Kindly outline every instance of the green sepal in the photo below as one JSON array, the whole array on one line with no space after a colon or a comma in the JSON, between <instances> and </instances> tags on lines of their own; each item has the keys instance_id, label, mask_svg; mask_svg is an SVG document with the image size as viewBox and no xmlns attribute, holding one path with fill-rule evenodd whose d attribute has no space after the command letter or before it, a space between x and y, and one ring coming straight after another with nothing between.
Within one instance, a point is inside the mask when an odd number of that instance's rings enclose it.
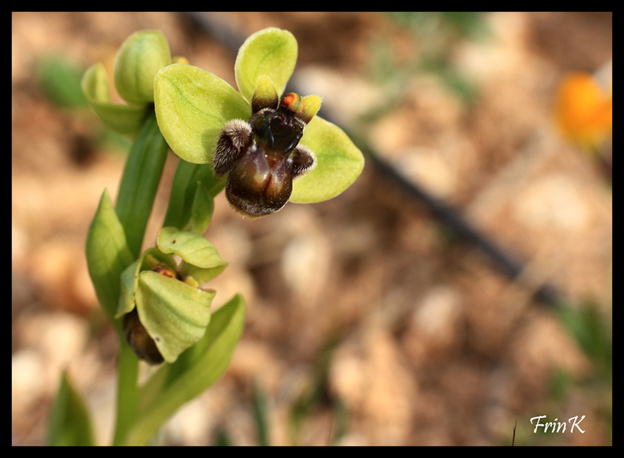
<instances>
[{"instance_id":1,"label":"green sepal","mask_svg":"<svg viewBox=\"0 0 624 458\"><path fill-rule=\"evenodd\" d=\"M134 33L126 39L118 51L115 61L114 76L115 86L120 96L128 102L137 105L144 105L154 101L153 81L156 73L164 67L170 65L172 61L168 42L163 33L157 30L143 30Z\"/></svg>"},{"instance_id":2,"label":"green sepal","mask_svg":"<svg viewBox=\"0 0 624 458\"><path fill-rule=\"evenodd\" d=\"M264 75L268 76L275 86L278 94L282 94L294 70L298 54L298 47L296 39L289 31L271 27L259 31L248 37L238 52L235 64L235 74L236 82L240 92L247 101L251 102L255 90L260 76Z\"/></svg>"},{"instance_id":3,"label":"green sepal","mask_svg":"<svg viewBox=\"0 0 624 458\"><path fill-rule=\"evenodd\" d=\"M164 276L150 270L146 270L139 273L136 294L136 305L140 320L143 325L156 344L165 361L172 364L182 352L197 342L204 334L210 319L210 306L215 295L215 291L207 291L196 288L176 279Z\"/></svg>"},{"instance_id":4,"label":"green sepal","mask_svg":"<svg viewBox=\"0 0 624 458\"><path fill-rule=\"evenodd\" d=\"M80 394L73 386L68 377L67 371L62 372L59 389L52 409L52 413L48 435L48 445L55 446L92 446L96 445L90 415L86 405Z\"/></svg>"},{"instance_id":5,"label":"green sepal","mask_svg":"<svg viewBox=\"0 0 624 458\"><path fill-rule=\"evenodd\" d=\"M127 245L124 229L118 218L107 190L104 190L98 208L89 228L86 243L86 256L89 273L99 301L107 317L112 321L118 306L118 300L120 292L120 277L122 273L133 261L132 255Z\"/></svg>"},{"instance_id":6,"label":"green sepal","mask_svg":"<svg viewBox=\"0 0 624 458\"><path fill-rule=\"evenodd\" d=\"M141 391L141 413L126 438L126 445L145 445L169 418L184 404L202 393L224 374L229 364L244 327L246 309L243 297L239 294L212 314L211 320L205 333L201 340L180 355L176 362L170 365L164 365L150 378Z\"/></svg>"},{"instance_id":7,"label":"green sepal","mask_svg":"<svg viewBox=\"0 0 624 458\"><path fill-rule=\"evenodd\" d=\"M289 201L296 203L313 203L330 199L340 194L355 181L362 171L364 166L364 158L362 153L353 143L344 131L337 126L319 117L315 116L306 127L300 143L312 150L316 157L317 161L315 168L293 181L293 192Z\"/></svg>"},{"instance_id":8,"label":"green sepal","mask_svg":"<svg viewBox=\"0 0 624 458\"><path fill-rule=\"evenodd\" d=\"M108 128L120 134L134 135L140 130L144 120L149 112L149 107L145 106L127 105L112 103L111 100L108 78L103 64L100 63L92 65L85 73L81 83L83 92L93 110Z\"/></svg>"},{"instance_id":9,"label":"green sepal","mask_svg":"<svg viewBox=\"0 0 624 458\"><path fill-rule=\"evenodd\" d=\"M155 110L161 132L174 153L184 160L192 163L203 164L211 161L218 137L224 125L233 118L248 119L251 114L250 105L235 89L222 79L202 69L187 64L173 64L158 71L154 81L154 94Z\"/></svg>"},{"instance_id":10,"label":"green sepal","mask_svg":"<svg viewBox=\"0 0 624 458\"><path fill-rule=\"evenodd\" d=\"M165 227L160 230L157 239L157 247L164 253L172 253L179 256L186 262L200 268L208 269L228 265L221 258L213 244L200 235L189 231L181 231L174 227Z\"/></svg>"}]
</instances>

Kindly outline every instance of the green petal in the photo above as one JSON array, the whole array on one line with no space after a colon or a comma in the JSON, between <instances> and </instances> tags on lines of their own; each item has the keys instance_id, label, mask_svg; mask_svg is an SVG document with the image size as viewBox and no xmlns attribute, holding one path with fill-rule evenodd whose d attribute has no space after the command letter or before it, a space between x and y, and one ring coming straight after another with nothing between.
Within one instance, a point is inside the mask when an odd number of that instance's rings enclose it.
<instances>
[{"instance_id":1,"label":"green petal","mask_svg":"<svg viewBox=\"0 0 624 458\"><path fill-rule=\"evenodd\" d=\"M139 131L148 113L149 108L140 106L116 104L111 102L108 78L103 64L99 63L90 67L85 73L82 80L82 89L90 105L107 127L116 132L122 134L133 134Z\"/></svg>"},{"instance_id":2,"label":"green petal","mask_svg":"<svg viewBox=\"0 0 624 458\"><path fill-rule=\"evenodd\" d=\"M133 34L124 41L116 57L114 75L116 89L123 99L134 104L141 105L154 102L153 84L156 73L164 67L171 64L171 55L167 40L163 33L157 30L143 30Z\"/></svg>"},{"instance_id":3,"label":"green petal","mask_svg":"<svg viewBox=\"0 0 624 458\"><path fill-rule=\"evenodd\" d=\"M142 271L139 276L138 287L136 293L136 304L141 322L149 334L154 340L158 349L165 360L170 363L175 361L180 354L202 338L210 319L210 306L215 295L215 291L206 291L195 288L181 281L150 271Z\"/></svg>"},{"instance_id":4,"label":"green petal","mask_svg":"<svg viewBox=\"0 0 624 458\"><path fill-rule=\"evenodd\" d=\"M316 167L303 176L295 180L293 184L293 191L290 201L296 203L313 203L330 199L340 194L358 178L364 166L364 158L361 152L344 132L337 126L319 117L315 116L305 130L300 144L310 148L315 154L317 161Z\"/></svg>"},{"instance_id":5,"label":"green petal","mask_svg":"<svg viewBox=\"0 0 624 458\"><path fill-rule=\"evenodd\" d=\"M266 75L271 79L280 95L284 92L285 87L293 72L297 61L298 47L295 37L288 31L272 27L258 31L249 37L244 43L239 50L235 64L235 75L238 88L247 101L251 101L260 75Z\"/></svg>"},{"instance_id":6,"label":"green petal","mask_svg":"<svg viewBox=\"0 0 624 458\"><path fill-rule=\"evenodd\" d=\"M219 77L194 66L183 64L172 64L159 72L154 79L155 110L160 130L172 150L181 158L191 163L206 163L211 161L219 134L224 125L233 118L248 119L251 114L250 106L233 87Z\"/></svg>"},{"instance_id":7,"label":"green petal","mask_svg":"<svg viewBox=\"0 0 624 458\"><path fill-rule=\"evenodd\" d=\"M277 109L279 105L279 96L275 87L270 78L265 75L261 75L258 79L256 88L255 88L253 96L251 100L252 112L256 113L264 108L270 108Z\"/></svg>"},{"instance_id":8,"label":"green petal","mask_svg":"<svg viewBox=\"0 0 624 458\"><path fill-rule=\"evenodd\" d=\"M147 270L151 270L156 264L161 263L166 265L176 271L177 266L172 256L167 254L162 253L158 248L151 248L140 254L142 255L121 274L121 293L119 299L119 304L114 318L119 318L133 310L135 306L135 292L137 288L139 275L141 271Z\"/></svg>"}]
</instances>

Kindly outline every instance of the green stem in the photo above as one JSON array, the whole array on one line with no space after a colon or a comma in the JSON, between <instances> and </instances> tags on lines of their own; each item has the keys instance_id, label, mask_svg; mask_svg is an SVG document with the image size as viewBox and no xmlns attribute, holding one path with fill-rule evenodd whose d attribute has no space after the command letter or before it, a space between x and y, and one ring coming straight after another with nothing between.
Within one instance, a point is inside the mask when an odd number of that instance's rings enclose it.
<instances>
[{"instance_id":1,"label":"green stem","mask_svg":"<svg viewBox=\"0 0 624 458\"><path fill-rule=\"evenodd\" d=\"M202 340L196 344L197 348L193 347L186 351L191 353L188 358L181 357L167 369L161 367L156 378L151 378L143 388L143 393L150 391L149 400L147 399L131 429L125 437L124 445L145 445L180 407L200 394L213 384L226 371L243 330L245 315L245 304L242 297L238 294L213 314L210 323ZM152 387L161 392L154 397ZM164 369L168 372L161 374Z\"/></svg>"},{"instance_id":2,"label":"green stem","mask_svg":"<svg viewBox=\"0 0 624 458\"><path fill-rule=\"evenodd\" d=\"M127 244L133 257L137 258L140 254L146 228L166 160L168 146L161 134L153 111L146 119L129 153L119 188L115 210L126 234ZM117 413L113 444L118 445L123 444L137 417L139 401L138 372L138 359L119 332L120 348L118 374Z\"/></svg>"},{"instance_id":3,"label":"green stem","mask_svg":"<svg viewBox=\"0 0 624 458\"><path fill-rule=\"evenodd\" d=\"M212 170L212 164L194 164L180 159L173 180L169 203L163 226L164 227L173 226L179 229L184 230L190 221L193 202L198 183L201 182L213 198L224 189L226 181L226 177L216 179Z\"/></svg>"},{"instance_id":4,"label":"green stem","mask_svg":"<svg viewBox=\"0 0 624 458\"><path fill-rule=\"evenodd\" d=\"M145 121L129 153L120 184L116 205L116 212L125 230L128 246L135 259L140 255L145 231L161 177L167 154L168 146L161 134L157 124L155 115L152 111Z\"/></svg>"},{"instance_id":5,"label":"green stem","mask_svg":"<svg viewBox=\"0 0 624 458\"><path fill-rule=\"evenodd\" d=\"M138 385L137 381L138 377L138 359L122 337L118 366L117 405L117 415L113 441L113 445L122 445L127 435L135 421L138 413L139 393Z\"/></svg>"}]
</instances>

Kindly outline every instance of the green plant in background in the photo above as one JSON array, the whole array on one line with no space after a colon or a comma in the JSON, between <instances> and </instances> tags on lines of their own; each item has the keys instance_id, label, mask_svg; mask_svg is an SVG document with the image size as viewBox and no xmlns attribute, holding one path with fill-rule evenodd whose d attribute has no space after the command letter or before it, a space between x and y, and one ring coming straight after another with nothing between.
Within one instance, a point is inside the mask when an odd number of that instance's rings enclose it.
<instances>
[{"instance_id":1,"label":"green plant in background","mask_svg":"<svg viewBox=\"0 0 624 458\"><path fill-rule=\"evenodd\" d=\"M62 55L49 55L41 58L37 61L35 70L38 78L39 86L48 99L60 108L79 108L87 105L87 101L84 94L81 90L81 77L82 73L78 66Z\"/></svg>"},{"instance_id":2,"label":"green plant in background","mask_svg":"<svg viewBox=\"0 0 624 458\"><path fill-rule=\"evenodd\" d=\"M386 92L388 109L402 99L403 93L415 75L430 74L436 75L448 90L454 94L465 104L470 105L477 94L477 88L453 65L453 53L458 43L468 40L480 40L490 35L484 12L389 12L384 15L391 20L397 27L407 32L413 43L411 49L416 51L399 61L392 42L388 37L377 37L371 44L368 73L373 82L383 87ZM373 119L383 113L383 108L364 117Z\"/></svg>"},{"instance_id":3,"label":"green plant in background","mask_svg":"<svg viewBox=\"0 0 624 458\"><path fill-rule=\"evenodd\" d=\"M592 371L581 380L574 380L571 375L561 370L554 371L551 382L551 396L555 404L564 405L569 401L571 392L576 389L581 391L588 401L588 405L606 424L605 439L608 444L612 444L612 336L611 321L606 320L598 303L592 300L588 300L581 303L579 307L562 307L559 312L559 318L566 329L591 364Z\"/></svg>"},{"instance_id":4,"label":"green plant in background","mask_svg":"<svg viewBox=\"0 0 624 458\"><path fill-rule=\"evenodd\" d=\"M593 300L585 300L576 307L563 302L557 311L557 316L564 328L590 363L590 370L581 376L574 375L562 368L554 368L550 376L548 397L539 412L551 421L557 417L563 422L568 419L561 419L562 412L568 411L571 404L578 406L581 398L583 411L574 413L580 416L590 413L594 416L590 424L593 430L596 426L605 428L603 429L605 443L612 444L612 332L610 319L605 317L598 303ZM516 439L516 445L562 445L567 437L562 434L554 434L543 429L533 432L533 425L529 428L519 428L520 435ZM581 425L586 428L587 421Z\"/></svg>"},{"instance_id":5,"label":"green plant in background","mask_svg":"<svg viewBox=\"0 0 624 458\"><path fill-rule=\"evenodd\" d=\"M235 68L238 91L215 75L187 64L185 58L172 58L167 40L161 32L148 29L131 35L122 45L115 60L114 86L127 105L112 102L106 71L101 63L88 68L81 82L87 101L108 128L133 139L114 204L105 189L87 235L86 252L89 271L101 308L116 330L119 340L117 411L113 445L145 445L176 410L211 386L226 370L244 326L245 302L239 293L213 314L210 307L216 292L203 286L226 268L215 246L203 237L212 217L215 196L224 189L233 208L245 216L258 217L280 210L287 202L311 203L331 199L346 189L360 174L364 163L362 154L340 128L316 116L322 100L317 96L281 95L296 65L298 46L292 33L271 27L250 36L240 49ZM55 405L49 440L51 444L86 445L95 443L88 410L65 373ZM154 246L142 251L145 233L169 148L180 158L174 177L165 219ZM138 385L139 359L159 367L144 384Z\"/></svg>"}]
</instances>

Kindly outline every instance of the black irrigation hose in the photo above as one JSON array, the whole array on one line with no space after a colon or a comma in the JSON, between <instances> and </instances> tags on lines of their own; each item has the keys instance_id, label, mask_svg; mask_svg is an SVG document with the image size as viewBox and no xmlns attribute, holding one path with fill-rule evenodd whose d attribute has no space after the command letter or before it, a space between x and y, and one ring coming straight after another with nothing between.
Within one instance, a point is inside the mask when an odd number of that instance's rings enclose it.
<instances>
[{"instance_id":1,"label":"black irrigation hose","mask_svg":"<svg viewBox=\"0 0 624 458\"><path fill-rule=\"evenodd\" d=\"M452 229L459 238L477 247L492 259L503 272L513 280L519 278L525 270L525 265L516 259L494 241L473 227L459 211L429 193L414 182L407 180L389 164L378 156L367 146L358 141L358 145L374 168L414 199L423 203L435 217ZM182 15L191 22L194 27L216 39L235 55L245 39L237 32L232 25L211 14L192 12L183 12ZM544 283L535 288L534 297L545 304L554 307L561 306L561 295L553 285ZM323 117L336 124L331 113L323 109ZM307 93L306 91L295 87L291 79L289 90L300 93Z\"/></svg>"}]
</instances>

